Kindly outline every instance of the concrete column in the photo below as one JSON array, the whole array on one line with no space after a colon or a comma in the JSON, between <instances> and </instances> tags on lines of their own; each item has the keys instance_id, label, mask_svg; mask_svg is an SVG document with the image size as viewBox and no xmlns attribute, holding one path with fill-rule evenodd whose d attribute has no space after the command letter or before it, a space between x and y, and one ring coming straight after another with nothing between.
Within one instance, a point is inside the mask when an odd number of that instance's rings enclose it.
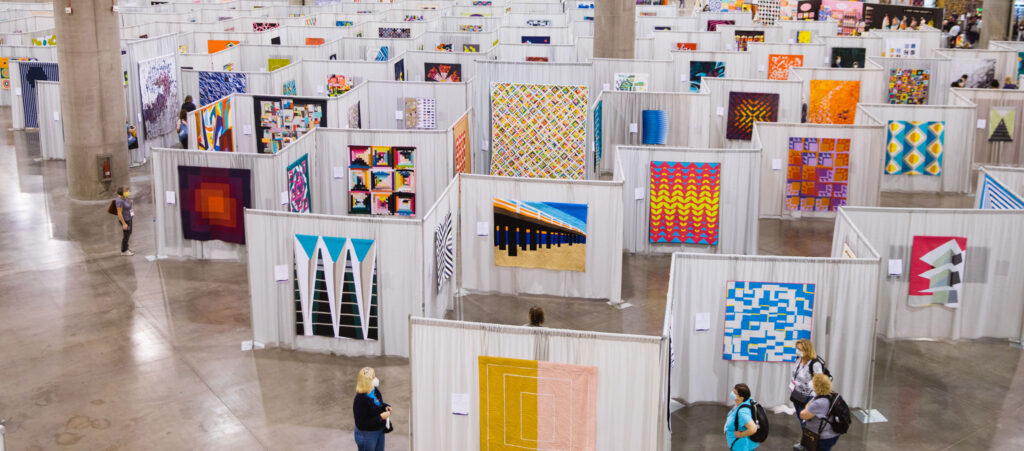
<instances>
[{"instance_id":1,"label":"concrete column","mask_svg":"<svg viewBox=\"0 0 1024 451\"><path fill-rule=\"evenodd\" d=\"M983 10L982 15L982 21L979 41L977 45L977 49L987 49L989 41L1009 40L1009 31L1013 19L1012 14L1012 0L984 0L982 6Z\"/></svg>"},{"instance_id":2,"label":"concrete column","mask_svg":"<svg viewBox=\"0 0 1024 451\"><path fill-rule=\"evenodd\" d=\"M125 127L126 117L118 22L118 13L111 12L111 0L75 0L71 2L73 14L66 14L65 9L68 3L63 1L53 1L61 91L61 109L63 118L69 197L78 200L110 199L119 185L127 185L129 181L129 159ZM98 162L99 155L110 155L111 181L101 183ZM142 125L133 121L138 129Z\"/></svg>"},{"instance_id":3,"label":"concrete column","mask_svg":"<svg viewBox=\"0 0 1024 451\"><path fill-rule=\"evenodd\" d=\"M612 58L633 59L635 54L635 0L595 0L594 46L594 57L601 58Z\"/></svg>"}]
</instances>

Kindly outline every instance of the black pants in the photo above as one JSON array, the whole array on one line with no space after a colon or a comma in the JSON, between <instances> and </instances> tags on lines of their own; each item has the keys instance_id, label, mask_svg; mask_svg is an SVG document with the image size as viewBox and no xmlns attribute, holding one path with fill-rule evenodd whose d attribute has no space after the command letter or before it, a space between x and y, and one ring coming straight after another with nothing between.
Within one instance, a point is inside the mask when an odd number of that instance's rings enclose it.
<instances>
[{"instance_id":1,"label":"black pants","mask_svg":"<svg viewBox=\"0 0 1024 451\"><path fill-rule=\"evenodd\" d=\"M123 229L123 236L121 246L121 252L126 252L129 248L129 239L131 235L132 231L132 219L126 219L127 228Z\"/></svg>"}]
</instances>

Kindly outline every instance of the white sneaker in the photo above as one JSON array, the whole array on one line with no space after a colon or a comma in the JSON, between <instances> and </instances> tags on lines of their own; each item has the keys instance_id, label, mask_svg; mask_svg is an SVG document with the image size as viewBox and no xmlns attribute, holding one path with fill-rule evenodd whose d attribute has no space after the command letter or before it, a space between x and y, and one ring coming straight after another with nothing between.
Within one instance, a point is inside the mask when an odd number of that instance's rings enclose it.
<instances>
[{"instance_id":1,"label":"white sneaker","mask_svg":"<svg viewBox=\"0 0 1024 451\"><path fill-rule=\"evenodd\" d=\"M129 249L129 250L122 252L121 253L122 256L131 256L135 255L135 252L134 252Z\"/></svg>"}]
</instances>

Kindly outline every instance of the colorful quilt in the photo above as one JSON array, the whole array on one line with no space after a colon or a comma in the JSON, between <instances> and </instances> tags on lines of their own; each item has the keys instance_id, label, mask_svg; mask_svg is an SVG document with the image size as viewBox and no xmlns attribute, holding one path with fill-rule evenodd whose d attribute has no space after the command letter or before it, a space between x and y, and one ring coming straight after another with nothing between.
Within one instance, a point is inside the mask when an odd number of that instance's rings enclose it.
<instances>
[{"instance_id":1,"label":"colorful quilt","mask_svg":"<svg viewBox=\"0 0 1024 451\"><path fill-rule=\"evenodd\" d=\"M588 116L588 88L584 86L571 86L501 83L494 83L491 88L492 158L491 175L544 178L584 179L586 163L586 124Z\"/></svg>"},{"instance_id":2,"label":"colorful quilt","mask_svg":"<svg viewBox=\"0 0 1024 451\"><path fill-rule=\"evenodd\" d=\"M720 163L697 163L653 161L650 168L650 221L649 240L653 243L679 243L713 245L718 245L720 185Z\"/></svg>"}]
</instances>

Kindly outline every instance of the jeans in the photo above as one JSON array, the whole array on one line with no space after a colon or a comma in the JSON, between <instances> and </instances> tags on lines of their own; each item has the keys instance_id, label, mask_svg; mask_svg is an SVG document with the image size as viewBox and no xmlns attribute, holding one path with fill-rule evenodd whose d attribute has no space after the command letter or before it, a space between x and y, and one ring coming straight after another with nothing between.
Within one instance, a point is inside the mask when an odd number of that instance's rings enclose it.
<instances>
[{"instance_id":1,"label":"jeans","mask_svg":"<svg viewBox=\"0 0 1024 451\"><path fill-rule=\"evenodd\" d=\"M383 429L381 429L374 431L363 431L355 428L354 436L358 451L384 451L385 447L385 435Z\"/></svg>"},{"instance_id":2,"label":"jeans","mask_svg":"<svg viewBox=\"0 0 1024 451\"><path fill-rule=\"evenodd\" d=\"M800 403L792 401L796 410L796 414L795 415L800 423L802 429L805 423L805 422L800 416L800 412L803 411L806 406L807 402ZM796 392L795 394L798 396L804 396Z\"/></svg>"},{"instance_id":3,"label":"jeans","mask_svg":"<svg viewBox=\"0 0 1024 451\"><path fill-rule=\"evenodd\" d=\"M123 230L123 236L121 246L121 252L125 252L129 249L128 245L130 236L132 232L132 219L126 219L127 228ZM120 222L118 222L119 227L120 226Z\"/></svg>"},{"instance_id":4,"label":"jeans","mask_svg":"<svg viewBox=\"0 0 1024 451\"><path fill-rule=\"evenodd\" d=\"M829 451L834 447L840 437L838 436L828 439L819 439L817 450L820 451Z\"/></svg>"}]
</instances>

